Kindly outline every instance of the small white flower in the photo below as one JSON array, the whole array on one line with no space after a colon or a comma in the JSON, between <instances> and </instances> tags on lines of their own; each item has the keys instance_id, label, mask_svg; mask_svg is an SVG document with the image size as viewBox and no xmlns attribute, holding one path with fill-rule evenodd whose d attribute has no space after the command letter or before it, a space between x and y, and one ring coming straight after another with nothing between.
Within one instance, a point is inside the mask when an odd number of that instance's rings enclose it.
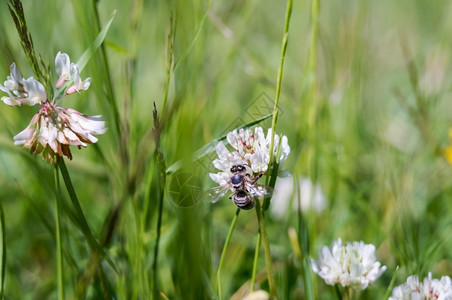
<instances>
[{"instance_id":1,"label":"small white flower","mask_svg":"<svg viewBox=\"0 0 452 300\"><path fill-rule=\"evenodd\" d=\"M7 80L4 83L5 88L10 90L15 91L19 90L21 85L23 85L23 78L21 74L17 69L15 63L12 63L10 67L10 76L7 76Z\"/></svg>"},{"instance_id":2,"label":"small white flower","mask_svg":"<svg viewBox=\"0 0 452 300\"><path fill-rule=\"evenodd\" d=\"M55 65L56 73L58 74L59 78L56 84L56 88L60 88L65 82L71 79L71 64L69 56L65 53L58 52L55 59Z\"/></svg>"},{"instance_id":3,"label":"small white flower","mask_svg":"<svg viewBox=\"0 0 452 300\"><path fill-rule=\"evenodd\" d=\"M32 77L27 78L29 79L24 80L24 84L25 88L28 93L28 97L26 98L24 103L30 106L31 106L44 103L47 99L46 92L44 87L40 82L36 80Z\"/></svg>"},{"instance_id":4,"label":"small white flower","mask_svg":"<svg viewBox=\"0 0 452 300\"><path fill-rule=\"evenodd\" d=\"M81 90L86 90L89 88L91 80L89 77L82 81L80 76L79 69L77 64L72 64L71 67L73 73L74 79L73 77L74 83L74 84L68 88L66 92L68 95L72 94Z\"/></svg>"},{"instance_id":5,"label":"small white flower","mask_svg":"<svg viewBox=\"0 0 452 300\"><path fill-rule=\"evenodd\" d=\"M19 106L23 104L28 96L28 92L26 90L24 86L24 80L22 76L16 67L15 63L12 63L10 67L10 76L7 76L7 80L4 82L4 86L0 84L0 90L8 94L8 96L3 96L1 99L4 103L10 106Z\"/></svg>"},{"instance_id":6,"label":"small white flower","mask_svg":"<svg viewBox=\"0 0 452 300\"><path fill-rule=\"evenodd\" d=\"M287 214L291 200L293 199L293 210L298 211L301 207L301 211L313 210L318 213L322 212L325 208L327 204L327 201L319 181L314 186L309 178L302 177L297 181L300 191L299 197L295 192L294 187L294 178L290 177L286 177L277 179L273 195L272 203L270 207L270 211L275 218L282 219Z\"/></svg>"},{"instance_id":7,"label":"small white flower","mask_svg":"<svg viewBox=\"0 0 452 300\"><path fill-rule=\"evenodd\" d=\"M452 287L451 278L448 276L444 276L440 279L432 279L432 274L429 272L428 277L424 278L423 282L419 282L418 276L413 275L408 277L406 283L403 284L394 288L391 297L387 300L409 300L413 299L426 300L452 300Z\"/></svg>"},{"instance_id":8,"label":"small white flower","mask_svg":"<svg viewBox=\"0 0 452 300\"><path fill-rule=\"evenodd\" d=\"M350 286L355 289L362 290L372 283L386 270L386 266L382 266L376 259L375 254L375 246L371 244L364 244L364 242L347 242L346 246L342 246L342 241L340 238L333 242L331 249L327 247L323 247L319 253L319 260L311 260L312 268L314 272L324 279L327 284L331 285L340 284L345 287Z\"/></svg>"},{"instance_id":9,"label":"small white flower","mask_svg":"<svg viewBox=\"0 0 452 300\"><path fill-rule=\"evenodd\" d=\"M227 134L227 138L228 144L234 149L231 153L222 142L219 142L216 147L218 158L213 161L213 165L222 172L216 173L209 173L211 179L220 185L226 185L231 175L230 168L234 165L241 164L245 165L249 174L256 175L260 173L264 173L268 170L268 166L270 162L270 150L271 128L268 132L267 137L264 135L262 127L257 127L253 129L245 129L235 130ZM280 153L280 168L290 152L290 148L287 141L287 139L284 135L281 140L282 141ZM279 136L275 135L273 155L276 155L279 148Z\"/></svg>"}]
</instances>

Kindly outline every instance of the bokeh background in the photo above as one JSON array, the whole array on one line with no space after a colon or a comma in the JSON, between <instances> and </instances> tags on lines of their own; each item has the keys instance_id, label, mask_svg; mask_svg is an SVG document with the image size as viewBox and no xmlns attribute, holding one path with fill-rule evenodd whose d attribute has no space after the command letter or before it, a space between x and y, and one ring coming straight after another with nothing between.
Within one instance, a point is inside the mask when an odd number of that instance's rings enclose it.
<instances>
[{"instance_id":1,"label":"bokeh background","mask_svg":"<svg viewBox=\"0 0 452 300\"><path fill-rule=\"evenodd\" d=\"M235 128L272 113L287 3L280 1L209 1L37 1L23 0L24 10L36 51L53 73L55 56L58 51L68 53L75 62L89 46L115 9L116 14L105 41L82 72L82 77L92 77L90 90L63 100L61 105L74 108L88 115L103 115L109 129L95 146L73 151L74 158L67 165L90 227L99 240L105 238L107 252L120 271L116 274L104 261L101 271L86 272L93 263L87 242L69 217L64 218L65 287L67 297L134 299L150 299L152 278L156 278L156 288L170 299L215 299L215 273L235 207L228 198L211 205L204 191L214 185L207 173L215 171L210 162L216 157L214 152L194 162L191 155L198 149ZM318 22L313 21L310 0L294 0L280 99L277 132L288 137L291 153L285 167L292 176L278 182L266 221L273 258L278 292L281 299L304 299L306 290L299 261L290 242L288 230L294 227L301 241L308 242L303 254L317 259L317 251L339 237L346 241L360 240L376 245L378 260L389 268L376 283L360 294L363 299L382 299L398 265L395 285L404 283L407 276L417 274L422 277L430 271L437 277L452 274L451 252L452 172L444 153L450 142L448 132L452 123L451 90L452 4L448 1L355 1L351 0L321 1ZM9 107L2 104L0 111L0 198L4 213L5 233L2 237L7 249L5 299L56 299L56 279L55 212L53 167L13 145L12 137L26 127L37 109L33 107ZM223 297L239 299L246 291L250 279L258 227L255 211L245 211L240 214L222 270ZM32 75L7 6L4 0L0 6L0 78L7 78L10 64L15 61L25 78ZM161 117L162 126L160 147L167 168L180 160L180 169L166 178L157 274L153 273L159 193L159 172L152 132L154 101ZM174 51L168 98L164 111L160 113L165 91L170 15L174 24ZM320 299L333 299L335 291L312 273L314 294ZM258 267L258 285L266 290L264 255L262 251ZM301 189L303 225L299 224L296 187ZM272 125L268 119L259 125L267 128ZM318 29L314 45L312 35L317 23Z\"/></svg>"}]
</instances>

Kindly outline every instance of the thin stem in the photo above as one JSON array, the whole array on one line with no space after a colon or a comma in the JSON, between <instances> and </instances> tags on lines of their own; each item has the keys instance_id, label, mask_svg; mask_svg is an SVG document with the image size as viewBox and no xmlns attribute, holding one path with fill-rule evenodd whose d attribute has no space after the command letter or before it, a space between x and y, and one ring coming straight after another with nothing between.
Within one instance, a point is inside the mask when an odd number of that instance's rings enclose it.
<instances>
[{"instance_id":1,"label":"thin stem","mask_svg":"<svg viewBox=\"0 0 452 300\"><path fill-rule=\"evenodd\" d=\"M63 300L64 298L64 289L63 256L62 243L61 220L61 193L59 180L58 167L56 164L54 168L55 185L56 193L55 197L56 231L57 255L57 267L58 289L58 299Z\"/></svg>"},{"instance_id":2,"label":"thin stem","mask_svg":"<svg viewBox=\"0 0 452 300\"><path fill-rule=\"evenodd\" d=\"M174 33L175 28L173 20L173 16L171 13L170 18L170 26L168 35L167 40L167 61L166 78L164 91L164 95L162 105L161 113L162 115L165 109L168 97L170 79L171 77L171 70L173 62L174 50L174 41L175 31Z\"/></svg>"},{"instance_id":3,"label":"thin stem","mask_svg":"<svg viewBox=\"0 0 452 300\"><path fill-rule=\"evenodd\" d=\"M75 218L74 220L86 238L91 249L99 254L104 258L115 271L117 274L118 272L116 267L109 257L105 253L101 245L97 241L93 235L86 220L85 216L81 207L67 169L63 158L61 156L59 159L58 166L64 180L66 188L70 197L72 203L75 210Z\"/></svg>"},{"instance_id":4,"label":"thin stem","mask_svg":"<svg viewBox=\"0 0 452 300\"><path fill-rule=\"evenodd\" d=\"M158 162L159 167L161 176L159 177L160 183L159 204L158 213L157 228L157 232L156 243L154 251L153 270L152 282L151 283L151 288L153 292L153 297L157 297L156 281L157 275L157 271L158 255L159 245L161 234L162 217L163 211L164 189L166 177L164 162ZM163 156L161 154L159 149L157 155L157 160L159 161L163 160Z\"/></svg>"},{"instance_id":5,"label":"thin stem","mask_svg":"<svg viewBox=\"0 0 452 300\"><path fill-rule=\"evenodd\" d=\"M6 243L6 236L4 211L3 210L2 204L0 201L0 224L1 230L0 228L1 236L1 263L0 261L1 266L0 287L0 299L3 299L4 293L4 289L6 270L6 260L7 256Z\"/></svg>"},{"instance_id":6,"label":"thin stem","mask_svg":"<svg viewBox=\"0 0 452 300\"><path fill-rule=\"evenodd\" d=\"M260 250L261 240L261 234L259 230L258 234L256 244L254 259L253 264L252 274L250 286L250 292L253 292L254 290L255 281L257 270L258 259Z\"/></svg>"},{"instance_id":7,"label":"thin stem","mask_svg":"<svg viewBox=\"0 0 452 300\"><path fill-rule=\"evenodd\" d=\"M261 208L260 201L256 201L256 211L258 222L263 244L266 264L267 271L267 275L270 291L271 296L272 295L273 299L277 299L277 295L276 290L274 278L272 262L270 249L263 217L263 213Z\"/></svg>"},{"instance_id":8,"label":"thin stem","mask_svg":"<svg viewBox=\"0 0 452 300\"><path fill-rule=\"evenodd\" d=\"M283 70L284 63L288 40L288 35L289 25L292 9L292 0L288 0L285 19L285 24L282 45L280 63L278 71L277 80L275 99L273 111L272 124L272 133L270 147L270 163L274 162L273 161L273 153L275 132L278 113L278 107L280 96L281 84L282 80Z\"/></svg>"},{"instance_id":9,"label":"thin stem","mask_svg":"<svg viewBox=\"0 0 452 300\"><path fill-rule=\"evenodd\" d=\"M240 208L237 208L236 212L230 226L228 234L224 244L219 263L217 273L217 280L218 296L220 300L222 299L221 283L221 279L220 274L224 259L231 236L234 229L240 212Z\"/></svg>"},{"instance_id":10,"label":"thin stem","mask_svg":"<svg viewBox=\"0 0 452 300\"><path fill-rule=\"evenodd\" d=\"M334 287L335 293L338 300L342 300L342 295L340 290L338 284L335 284Z\"/></svg>"},{"instance_id":11,"label":"thin stem","mask_svg":"<svg viewBox=\"0 0 452 300\"><path fill-rule=\"evenodd\" d=\"M319 8L319 0L311 0L311 39L308 58L306 77L308 85L308 92L309 106L307 110L308 134L308 142L312 146L308 154L309 176L314 183L317 179L317 153L316 153L318 145L317 133L317 113L318 109L317 96L317 79L316 75L317 63L317 47Z\"/></svg>"},{"instance_id":12,"label":"thin stem","mask_svg":"<svg viewBox=\"0 0 452 300\"><path fill-rule=\"evenodd\" d=\"M158 295L156 287L157 270L158 262L158 254L161 231L163 208L164 192L166 180L166 172L165 159L160 147L160 139L162 127L160 121L163 115L168 97L169 85L171 77L171 69L173 61L175 28L175 22L173 22L173 16L171 13L170 18L170 27L167 39L167 62L166 79L164 93L164 97L162 105L162 109L159 117L158 115L155 102L154 103L153 120L154 118L154 140L156 145L155 156L157 161L157 165L160 173L158 179L160 184L158 216L157 225L157 232L156 243L154 251L154 259L152 267L153 273L151 283L152 299L156 299Z\"/></svg>"}]
</instances>

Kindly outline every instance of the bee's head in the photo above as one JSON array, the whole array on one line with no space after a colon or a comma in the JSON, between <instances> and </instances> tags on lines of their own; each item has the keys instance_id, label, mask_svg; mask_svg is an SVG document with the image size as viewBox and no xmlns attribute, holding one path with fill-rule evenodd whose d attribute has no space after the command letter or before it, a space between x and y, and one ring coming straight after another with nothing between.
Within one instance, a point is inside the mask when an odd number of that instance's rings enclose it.
<instances>
[{"instance_id":1,"label":"bee's head","mask_svg":"<svg viewBox=\"0 0 452 300\"><path fill-rule=\"evenodd\" d=\"M230 170L232 172L230 173L235 173L244 172L246 169L247 168L243 165L233 165Z\"/></svg>"}]
</instances>

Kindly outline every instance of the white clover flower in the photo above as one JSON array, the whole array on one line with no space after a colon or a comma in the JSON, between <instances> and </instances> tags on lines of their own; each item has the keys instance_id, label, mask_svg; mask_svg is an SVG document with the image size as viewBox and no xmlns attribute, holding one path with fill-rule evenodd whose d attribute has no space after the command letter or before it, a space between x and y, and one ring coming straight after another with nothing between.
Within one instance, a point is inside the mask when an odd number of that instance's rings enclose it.
<instances>
[{"instance_id":1,"label":"white clover flower","mask_svg":"<svg viewBox=\"0 0 452 300\"><path fill-rule=\"evenodd\" d=\"M406 283L403 284L394 288L391 297L387 300L409 300L413 299L426 300L452 300L452 282L450 276L444 276L440 279L432 279L432 274L429 272L428 277L424 278L423 282L419 282L418 276L413 275L408 277Z\"/></svg>"},{"instance_id":2,"label":"white clover flower","mask_svg":"<svg viewBox=\"0 0 452 300\"><path fill-rule=\"evenodd\" d=\"M71 64L69 56L65 53L58 52L55 59L55 66L56 72L59 77L59 78L56 84L56 88L60 88L65 82L71 79Z\"/></svg>"},{"instance_id":3,"label":"white clover flower","mask_svg":"<svg viewBox=\"0 0 452 300\"><path fill-rule=\"evenodd\" d=\"M247 168L247 173L251 175L254 174L265 173L268 169L270 161L270 155L271 129L268 130L267 136L264 135L262 127L257 127L253 129L245 129L235 130L227 134L227 140L229 144L234 150L231 153L222 142L219 142L216 147L218 158L213 161L213 165L222 172L216 173L210 173L209 175L212 180L222 186L226 185L232 174L230 170L233 165L242 164ZM288 144L287 137L283 136L281 139L281 148L279 145L279 136L275 135L273 151L273 155L277 155L278 149L280 148L280 168L290 153L290 148Z\"/></svg>"},{"instance_id":4,"label":"white clover flower","mask_svg":"<svg viewBox=\"0 0 452 300\"><path fill-rule=\"evenodd\" d=\"M309 178L302 177L297 181L300 191L299 197L294 191L294 178L290 177L286 177L277 179L270 208L272 215L279 219L284 218L288 211L291 200L293 198L293 210L296 211L300 210L303 211L313 210L318 213L322 212L325 208L328 201L319 182L317 182L314 186Z\"/></svg>"},{"instance_id":5,"label":"white clover flower","mask_svg":"<svg viewBox=\"0 0 452 300\"><path fill-rule=\"evenodd\" d=\"M7 80L4 83L4 87L9 90L16 91L20 89L20 85L23 85L23 78L21 74L17 69L17 68L14 62L10 67L10 76L7 76Z\"/></svg>"},{"instance_id":6,"label":"white clover flower","mask_svg":"<svg viewBox=\"0 0 452 300\"><path fill-rule=\"evenodd\" d=\"M26 89L28 92L28 97L26 98L24 103L30 106L31 106L44 103L47 99L46 92L44 87L40 82L36 80L32 77L29 78L25 80L24 81L24 85Z\"/></svg>"},{"instance_id":7,"label":"white clover flower","mask_svg":"<svg viewBox=\"0 0 452 300\"><path fill-rule=\"evenodd\" d=\"M74 83L74 84L68 88L66 92L68 95L72 94L81 90L86 90L89 88L91 80L89 77L82 81L80 76L79 69L77 64L72 64L71 67L73 73L74 79L73 77Z\"/></svg>"},{"instance_id":8,"label":"white clover flower","mask_svg":"<svg viewBox=\"0 0 452 300\"><path fill-rule=\"evenodd\" d=\"M331 249L325 246L319 252L319 260L311 260L313 271L323 278L328 285L340 284L345 287L350 286L355 289L362 290L372 283L386 270L386 266L382 266L376 259L375 254L375 246L371 244L364 244L364 242L347 242L346 246L342 246L342 241L340 238L333 242Z\"/></svg>"},{"instance_id":9,"label":"white clover flower","mask_svg":"<svg viewBox=\"0 0 452 300\"><path fill-rule=\"evenodd\" d=\"M52 163L60 157L65 156L72 160L72 155L69 146L87 147L87 144L96 143L98 140L94 135L106 133L105 122L101 120L101 116L86 116L75 110L70 108L66 109L57 104L66 96L80 90L86 90L90 84L90 77L83 81L81 80L77 64L71 64L68 54L58 52L55 61L56 70L59 77L55 87L58 89L67 81L73 79L75 83L68 88L61 98L50 101L46 94L44 86L38 81L31 77L25 80L16 68L14 62L11 66L11 74L4 83L4 86L0 85L0 90L7 93L9 97L3 97L2 101L11 106L24 104L31 105L39 105L41 108L38 113L34 115L28 126L21 132L14 137L14 145L23 145L23 148L29 148L32 153L37 154L42 153L44 159Z\"/></svg>"},{"instance_id":10,"label":"white clover flower","mask_svg":"<svg viewBox=\"0 0 452 300\"><path fill-rule=\"evenodd\" d=\"M10 67L10 76L7 76L7 79L4 83L4 85L0 85L0 90L8 94L8 95L1 98L4 103L10 106L21 106L22 104L26 104L31 106L42 103L47 99L44 86L39 82L32 77L25 80L17 69L14 62Z\"/></svg>"}]
</instances>

